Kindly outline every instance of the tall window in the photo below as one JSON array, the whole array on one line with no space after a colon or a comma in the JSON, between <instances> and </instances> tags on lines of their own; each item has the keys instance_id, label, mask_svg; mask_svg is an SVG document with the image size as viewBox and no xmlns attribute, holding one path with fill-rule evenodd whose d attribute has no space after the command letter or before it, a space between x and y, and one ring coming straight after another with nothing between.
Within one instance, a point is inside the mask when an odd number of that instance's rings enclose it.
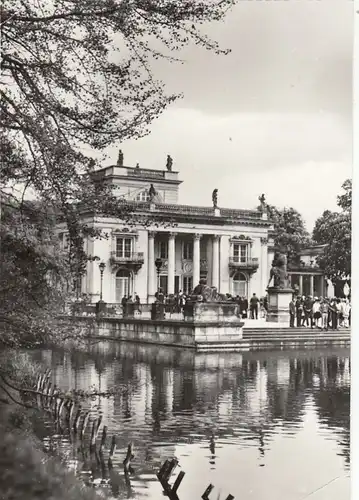
<instances>
[{"instance_id":1,"label":"tall window","mask_svg":"<svg viewBox=\"0 0 359 500\"><path fill-rule=\"evenodd\" d=\"M183 259L192 260L193 258L193 243L191 242L184 242L183 247Z\"/></svg>"},{"instance_id":2,"label":"tall window","mask_svg":"<svg viewBox=\"0 0 359 500\"><path fill-rule=\"evenodd\" d=\"M116 238L116 257L123 258L130 258L132 254L133 246L133 239L131 238Z\"/></svg>"},{"instance_id":3,"label":"tall window","mask_svg":"<svg viewBox=\"0 0 359 500\"><path fill-rule=\"evenodd\" d=\"M162 292L166 295L168 291L168 276L166 275L160 275L159 278L159 287L164 291Z\"/></svg>"},{"instance_id":4,"label":"tall window","mask_svg":"<svg viewBox=\"0 0 359 500\"><path fill-rule=\"evenodd\" d=\"M119 270L116 275L116 303L120 303L123 297L127 297L132 293L131 288L131 273L127 270Z\"/></svg>"},{"instance_id":5,"label":"tall window","mask_svg":"<svg viewBox=\"0 0 359 500\"><path fill-rule=\"evenodd\" d=\"M233 247L233 258L235 262L246 263L248 259L248 245L244 244L234 244Z\"/></svg>"},{"instance_id":6,"label":"tall window","mask_svg":"<svg viewBox=\"0 0 359 500\"><path fill-rule=\"evenodd\" d=\"M183 291L185 294L189 294L192 291L193 287L193 277L191 276L183 276Z\"/></svg>"},{"instance_id":7,"label":"tall window","mask_svg":"<svg viewBox=\"0 0 359 500\"><path fill-rule=\"evenodd\" d=\"M150 200L150 196L148 190L145 190L137 194L136 199L136 201L139 201L146 202Z\"/></svg>"},{"instance_id":8,"label":"tall window","mask_svg":"<svg viewBox=\"0 0 359 500\"><path fill-rule=\"evenodd\" d=\"M234 276L233 279L233 288L232 295L236 296L238 295L241 297L247 297L248 293L248 289L246 276L242 273L237 272Z\"/></svg>"},{"instance_id":9,"label":"tall window","mask_svg":"<svg viewBox=\"0 0 359 500\"><path fill-rule=\"evenodd\" d=\"M166 241L160 241L159 244L159 257L163 259L167 259L168 257L168 242Z\"/></svg>"}]
</instances>

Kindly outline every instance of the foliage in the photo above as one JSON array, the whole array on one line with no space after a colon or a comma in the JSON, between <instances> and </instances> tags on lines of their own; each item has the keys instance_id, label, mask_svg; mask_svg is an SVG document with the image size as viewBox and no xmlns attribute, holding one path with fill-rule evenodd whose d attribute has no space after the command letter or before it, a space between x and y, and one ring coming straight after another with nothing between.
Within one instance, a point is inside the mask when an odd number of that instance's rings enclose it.
<instances>
[{"instance_id":1,"label":"foliage","mask_svg":"<svg viewBox=\"0 0 359 500\"><path fill-rule=\"evenodd\" d=\"M331 280L336 281L351 275L351 212L352 190L352 182L348 179L343 183L342 188L345 192L337 197L338 206L342 209L340 212L334 212L327 210L317 219L313 232L313 240L318 244L326 245L322 255L317 259L319 265L323 268L325 273Z\"/></svg>"},{"instance_id":2,"label":"foliage","mask_svg":"<svg viewBox=\"0 0 359 500\"><path fill-rule=\"evenodd\" d=\"M289 262L298 263L300 259L299 253L301 249L309 245L310 243L310 237L305 227L305 224L301 215L297 210L291 207L289 208L279 209L272 205L266 205L268 216L273 222L274 226L274 240L275 248L287 254Z\"/></svg>"},{"instance_id":3,"label":"foliage","mask_svg":"<svg viewBox=\"0 0 359 500\"><path fill-rule=\"evenodd\" d=\"M159 57L175 63L174 53L192 41L219 54L227 53L198 29L207 22L221 21L235 0L186 1L158 0L82 0L80 9L78 0L4 0L2 4L2 39L1 138L2 174L0 188L3 210L1 226L2 240L0 292L1 296L0 317L1 325L9 331L37 331L41 338L49 331L48 320L54 318L65 299L61 283L69 283L83 274L88 258L83 248L83 238L104 236L90 228L80 220L80 211L89 206L93 212L115 215L127 219L133 215L133 208L118 199L111 188L92 175L97 162L91 158L91 150L101 151L109 145L130 138L139 138L148 132L148 126L177 96L166 93L163 83L156 80L153 74L153 62ZM61 252L54 236L55 224L60 221L66 224L69 235L69 249L66 255ZM28 203L29 194L37 203Z\"/></svg>"}]
</instances>

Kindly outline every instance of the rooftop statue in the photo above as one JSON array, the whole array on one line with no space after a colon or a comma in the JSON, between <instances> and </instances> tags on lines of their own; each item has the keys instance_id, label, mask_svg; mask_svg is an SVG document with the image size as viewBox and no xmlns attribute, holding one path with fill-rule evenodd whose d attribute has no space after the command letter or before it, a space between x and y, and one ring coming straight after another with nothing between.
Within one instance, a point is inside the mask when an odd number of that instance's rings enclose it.
<instances>
[{"instance_id":1,"label":"rooftop statue","mask_svg":"<svg viewBox=\"0 0 359 500\"><path fill-rule=\"evenodd\" d=\"M287 256L283 253L279 252L275 254L272 264L272 267L270 273L270 278L268 284L268 288L273 279L272 288L281 289L286 289L290 288L289 283L287 269Z\"/></svg>"},{"instance_id":2,"label":"rooftop statue","mask_svg":"<svg viewBox=\"0 0 359 500\"><path fill-rule=\"evenodd\" d=\"M157 193L155 188L154 188L153 184L151 184L149 190L150 202L152 202Z\"/></svg>"},{"instance_id":3,"label":"rooftop statue","mask_svg":"<svg viewBox=\"0 0 359 500\"><path fill-rule=\"evenodd\" d=\"M266 206L266 203L265 194L262 194L262 195L258 197L258 199L260 202L260 208L263 212Z\"/></svg>"},{"instance_id":4,"label":"rooftop statue","mask_svg":"<svg viewBox=\"0 0 359 500\"><path fill-rule=\"evenodd\" d=\"M169 155L167 155L167 160L166 165L167 171L171 172L172 171L173 161L172 157Z\"/></svg>"},{"instance_id":5,"label":"rooftop statue","mask_svg":"<svg viewBox=\"0 0 359 500\"><path fill-rule=\"evenodd\" d=\"M139 163L136 163L136 168L139 169L140 167Z\"/></svg>"},{"instance_id":6,"label":"rooftop statue","mask_svg":"<svg viewBox=\"0 0 359 500\"><path fill-rule=\"evenodd\" d=\"M122 167L124 162L124 156L122 151L120 148L118 156L117 165L118 166Z\"/></svg>"},{"instance_id":7,"label":"rooftop statue","mask_svg":"<svg viewBox=\"0 0 359 500\"><path fill-rule=\"evenodd\" d=\"M212 195L213 208L217 208L218 206L218 189L214 189Z\"/></svg>"}]
</instances>

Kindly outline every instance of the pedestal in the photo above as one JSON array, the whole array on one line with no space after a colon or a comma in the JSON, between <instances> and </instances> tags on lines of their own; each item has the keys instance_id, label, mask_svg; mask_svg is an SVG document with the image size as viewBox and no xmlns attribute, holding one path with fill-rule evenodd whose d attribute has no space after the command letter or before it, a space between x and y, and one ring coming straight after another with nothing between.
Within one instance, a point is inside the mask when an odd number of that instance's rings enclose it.
<instances>
[{"instance_id":1,"label":"pedestal","mask_svg":"<svg viewBox=\"0 0 359 500\"><path fill-rule=\"evenodd\" d=\"M266 320L268 322L284 323L289 326L290 317L289 312L289 304L292 299L294 291L290 288L284 289L278 289L273 287L268 289L268 312Z\"/></svg>"}]
</instances>

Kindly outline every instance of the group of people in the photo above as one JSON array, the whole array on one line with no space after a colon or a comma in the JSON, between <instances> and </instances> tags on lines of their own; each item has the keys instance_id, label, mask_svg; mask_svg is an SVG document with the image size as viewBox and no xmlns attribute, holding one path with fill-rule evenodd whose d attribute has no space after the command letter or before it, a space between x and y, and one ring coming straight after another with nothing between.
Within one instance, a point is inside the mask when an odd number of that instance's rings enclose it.
<instances>
[{"instance_id":1,"label":"group of people","mask_svg":"<svg viewBox=\"0 0 359 500\"><path fill-rule=\"evenodd\" d=\"M290 327L304 327L319 328L323 330L343 328L349 328L351 321L351 305L349 299L316 297L306 296L298 296L292 299L289 305L290 323Z\"/></svg>"}]
</instances>

